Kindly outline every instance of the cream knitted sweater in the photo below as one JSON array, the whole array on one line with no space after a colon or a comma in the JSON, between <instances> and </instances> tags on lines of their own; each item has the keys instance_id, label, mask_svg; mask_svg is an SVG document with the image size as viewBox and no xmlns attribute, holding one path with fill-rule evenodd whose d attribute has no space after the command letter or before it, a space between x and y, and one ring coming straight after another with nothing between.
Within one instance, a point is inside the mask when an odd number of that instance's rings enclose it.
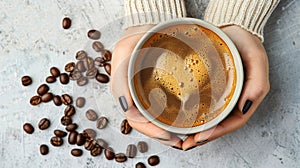
<instances>
[{"instance_id":1,"label":"cream knitted sweater","mask_svg":"<svg viewBox=\"0 0 300 168\"><path fill-rule=\"evenodd\" d=\"M210 0L207 8L205 12L204 20L213 24L219 27L230 25L236 25L240 26L246 30L259 37L263 42L263 29L267 21L271 14L278 4L280 0ZM184 0L125 0L125 28L142 25L149 24L157 24L169 20L176 18L186 17L186 10L184 4Z\"/></svg>"}]
</instances>

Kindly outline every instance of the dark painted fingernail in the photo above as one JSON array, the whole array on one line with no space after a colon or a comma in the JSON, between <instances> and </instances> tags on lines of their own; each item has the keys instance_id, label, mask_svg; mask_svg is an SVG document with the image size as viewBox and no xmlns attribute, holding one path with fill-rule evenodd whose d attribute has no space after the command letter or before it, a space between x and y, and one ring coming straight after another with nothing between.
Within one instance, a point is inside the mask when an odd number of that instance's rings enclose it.
<instances>
[{"instance_id":1,"label":"dark painted fingernail","mask_svg":"<svg viewBox=\"0 0 300 168\"><path fill-rule=\"evenodd\" d=\"M209 142L209 140L207 139L205 140L203 140L196 143L198 145L203 145Z\"/></svg>"},{"instance_id":2,"label":"dark painted fingernail","mask_svg":"<svg viewBox=\"0 0 300 168\"><path fill-rule=\"evenodd\" d=\"M172 148L179 150L183 150L183 149L176 146L172 146Z\"/></svg>"},{"instance_id":3,"label":"dark painted fingernail","mask_svg":"<svg viewBox=\"0 0 300 168\"><path fill-rule=\"evenodd\" d=\"M189 148L184 151L188 151L195 148L197 146L193 146Z\"/></svg>"},{"instance_id":4,"label":"dark painted fingernail","mask_svg":"<svg viewBox=\"0 0 300 168\"><path fill-rule=\"evenodd\" d=\"M247 100L242 110L243 114L246 114L249 110L252 105L253 102L249 100Z\"/></svg>"},{"instance_id":5,"label":"dark painted fingernail","mask_svg":"<svg viewBox=\"0 0 300 168\"><path fill-rule=\"evenodd\" d=\"M161 137L156 137L154 138L162 141L169 141L169 139L159 138Z\"/></svg>"},{"instance_id":6,"label":"dark painted fingernail","mask_svg":"<svg viewBox=\"0 0 300 168\"><path fill-rule=\"evenodd\" d=\"M119 97L119 102L124 112L126 112L128 109L128 105L125 97L124 96L120 96L122 97Z\"/></svg>"}]
</instances>

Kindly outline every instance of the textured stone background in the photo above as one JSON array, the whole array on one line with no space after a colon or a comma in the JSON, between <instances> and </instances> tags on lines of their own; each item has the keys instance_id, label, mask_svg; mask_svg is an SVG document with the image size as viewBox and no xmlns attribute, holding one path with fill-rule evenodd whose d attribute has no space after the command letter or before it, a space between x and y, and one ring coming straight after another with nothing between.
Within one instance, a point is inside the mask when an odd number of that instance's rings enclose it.
<instances>
[{"instance_id":1,"label":"textured stone background","mask_svg":"<svg viewBox=\"0 0 300 168\"><path fill-rule=\"evenodd\" d=\"M0 125L0 167L6 168L11 167L103 167L107 168L116 167L133 167L139 161L146 162L147 157L152 154L158 154L161 158L161 163L158 167L166 168L171 167L187 168L216 167L273 167L296 167L300 165L300 80L300 58L299 54L300 34L300 0L283 0L270 19L265 30L265 44L270 60L271 91L255 114L243 128L231 134L227 135L204 146L187 152L178 151L164 146L134 131L130 136L119 135L119 124L123 118L121 110L109 92L109 85L102 85L92 82L86 87L80 89L75 85L62 86L57 83L51 85L51 91L56 94L70 92L75 97L83 94L88 98L88 102L84 109L78 111L73 120L81 125L80 129L88 127L95 128L95 124L84 119L84 111L89 108L93 108L101 115L106 115L110 119L109 128L97 132L100 137L107 139L116 151L124 152L128 143L136 143L141 140L147 141L150 146L150 151L122 164L106 160L103 156L92 158L86 151L81 158L75 158L70 155L71 146L66 143L62 148L55 148L50 145L50 154L42 157L39 153L39 145L43 143L49 144L49 140L53 130L58 128L63 129L59 122L63 111L63 107L55 107L51 104L44 104L37 107L31 107L28 102L30 97L34 94L37 87L49 73L49 67L54 66L62 68L69 61L73 61L76 50L85 49L94 56L90 45L92 41L86 38L86 31L92 28L100 29L103 34L101 40L107 48L112 49L122 32L122 28L123 0L92 0L88 1L54 0L0 0ZM190 16L201 18L207 4L208 0L190 0L186 3ZM37 122L43 117L51 118L52 124L48 131L41 131L36 128ZM33 135L27 135L22 130L22 124L29 121L35 125L36 130ZM69 16L74 21L71 30L62 30L61 21L64 16ZM33 77L34 83L29 87L21 87L20 77L27 74Z\"/></svg>"}]
</instances>

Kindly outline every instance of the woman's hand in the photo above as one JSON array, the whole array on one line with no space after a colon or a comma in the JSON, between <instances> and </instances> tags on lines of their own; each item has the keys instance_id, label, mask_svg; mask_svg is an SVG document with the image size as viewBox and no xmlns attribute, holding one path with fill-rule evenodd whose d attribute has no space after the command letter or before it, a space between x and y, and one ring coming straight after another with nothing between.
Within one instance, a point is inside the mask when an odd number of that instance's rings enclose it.
<instances>
[{"instance_id":1,"label":"woman's hand","mask_svg":"<svg viewBox=\"0 0 300 168\"><path fill-rule=\"evenodd\" d=\"M236 108L231 112L229 116L215 127L205 131L192 135L188 136L185 140L182 146L183 150L188 150L201 145L218 138L226 134L236 130L242 127L249 119L253 114L257 108L269 91L270 87L269 80L269 68L267 55L265 50L260 40L255 36L243 29L238 26L228 26L221 29L230 37L235 44L241 56L244 68L245 74L245 79L243 89L238 103Z\"/></svg>"}]
</instances>

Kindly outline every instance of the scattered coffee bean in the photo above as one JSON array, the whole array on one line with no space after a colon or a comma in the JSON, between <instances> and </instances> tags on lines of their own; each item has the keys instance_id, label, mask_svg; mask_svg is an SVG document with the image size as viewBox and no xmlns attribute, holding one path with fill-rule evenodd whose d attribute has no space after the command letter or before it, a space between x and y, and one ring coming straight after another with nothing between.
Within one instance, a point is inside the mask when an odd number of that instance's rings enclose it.
<instances>
[{"instance_id":1,"label":"scattered coffee bean","mask_svg":"<svg viewBox=\"0 0 300 168\"><path fill-rule=\"evenodd\" d=\"M88 139L87 139L84 145L84 147L85 149L90 151L95 148L95 147L97 144L96 140Z\"/></svg>"},{"instance_id":2,"label":"scattered coffee bean","mask_svg":"<svg viewBox=\"0 0 300 168\"><path fill-rule=\"evenodd\" d=\"M111 64L107 63L104 65L104 68L108 75L111 75Z\"/></svg>"},{"instance_id":3,"label":"scattered coffee bean","mask_svg":"<svg viewBox=\"0 0 300 168\"><path fill-rule=\"evenodd\" d=\"M87 34L87 35L90 39L97 40L100 38L101 34L98 30L89 30Z\"/></svg>"},{"instance_id":4,"label":"scattered coffee bean","mask_svg":"<svg viewBox=\"0 0 300 168\"><path fill-rule=\"evenodd\" d=\"M86 139L83 135L82 133L81 133L77 135L76 140L76 144L79 146L85 145L84 144L86 140Z\"/></svg>"},{"instance_id":5,"label":"scattered coffee bean","mask_svg":"<svg viewBox=\"0 0 300 168\"><path fill-rule=\"evenodd\" d=\"M80 108L84 107L85 103L85 101L86 101L84 97L78 97L76 100L76 106Z\"/></svg>"},{"instance_id":6,"label":"scattered coffee bean","mask_svg":"<svg viewBox=\"0 0 300 168\"><path fill-rule=\"evenodd\" d=\"M23 129L26 133L31 134L34 132L34 128L30 123L26 123L23 125Z\"/></svg>"},{"instance_id":7,"label":"scattered coffee bean","mask_svg":"<svg viewBox=\"0 0 300 168\"><path fill-rule=\"evenodd\" d=\"M90 154L92 154L90 155L95 157L100 155L102 151L102 148L100 146L96 146L95 148L91 150Z\"/></svg>"},{"instance_id":8,"label":"scattered coffee bean","mask_svg":"<svg viewBox=\"0 0 300 168\"><path fill-rule=\"evenodd\" d=\"M56 147L64 145L63 144L63 139L60 137L54 136L56 137L52 137L50 141L51 144Z\"/></svg>"},{"instance_id":9,"label":"scattered coffee bean","mask_svg":"<svg viewBox=\"0 0 300 168\"><path fill-rule=\"evenodd\" d=\"M76 69L80 72L85 72L86 70L86 68L83 61L78 61L76 64Z\"/></svg>"},{"instance_id":10,"label":"scattered coffee bean","mask_svg":"<svg viewBox=\"0 0 300 168\"><path fill-rule=\"evenodd\" d=\"M115 158L115 154L113 149L110 147L106 148L105 147L104 153L107 160L111 160Z\"/></svg>"},{"instance_id":11,"label":"scattered coffee bean","mask_svg":"<svg viewBox=\"0 0 300 168\"><path fill-rule=\"evenodd\" d=\"M40 130L44 130L50 127L50 120L46 118L44 118L40 120L38 124L38 126Z\"/></svg>"},{"instance_id":12,"label":"scattered coffee bean","mask_svg":"<svg viewBox=\"0 0 300 168\"><path fill-rule=\"evenodd\" d=\"M27 76L23 76L21 79L22 85L25 86L30 86L28 85L32 84L32 80L31 77Z\"/></svg>"},{"instance_id":13,"label":"scattered coffee bean","mask_svg":"<svg viewBox=\"0 0 300 168\"><path fill-rule=\"evenodd\" d=\"M49 152L49 147L47 145L43 144L40 146L40 153L43 155L47 155Z\"/></svg>"},{"instance_id":14,"label":"scattered coffee bean","mask_svg":"<svg viewBox=\"0 0 300 168\"><path fill-rule=\"evenodd\" d=\"M87 57L84 63L85 63L85 65L88 70L94 68L94 61L91 57Z\"/></svg>"},{"instance_id":15,"label":"scattered coffee bean","mask_svg":"<svg viewBox=\"0 0 300 168\"><path fill-rule=\"evenodd\" d=\"M57 106L63 105L62 104L61 97L57 95L53 96L53 103Z\"/></svg>"},{"instance_id":16,"label":"scattered coffee bean","mask_svg":"<svg viewBox=\"0 0 300 168\"><path fill-rule=\"evenodd\" d=\"M142 141L140 141L139 143L138 141L137 147L138 151L142 153L144 153L148 151L148 146L146 142Z\"/></svg>"},{"instance_id":17,"label":"scattered coffee bean","mask_svg":"<svg viewBox=\"0 0 300 168\"><path fill-rule=\"evenodd\" d=\"M67 133L65 131L59 130L54 130L54 134L58 137L63 137L67 136Z\"/></svg>"},{"instance_id":18,"label":"scattered coffee bean","mask_svg":"<svg viewBox=\"0 0 300 168\"><path fill-rule=\"evenodd\" d=\"M94 110L90 109L86 112L86 118L91 121L96 121L98 117L97 113L94 111Z\"/></svg>"},{"instance_id":19,"label":"scattered coffee bean","mask_svg":"<svg viewBox=\"0 0 300 168\"><path fill-rule=\"evenodd\" d=\"M40 96L33 96L30 100L30 104L34 106L35 106L41 103L42 100Z\"/></svg>"},{"instance_id":20,"label":"scattered coffee bean","mask_svg":"<svg viewBox=\"0 0 300 168\"><path fill-rule=\"evenodd\" d=\"M65 126L67 126L72 123L72 118L68 116L63 116L61 119L61 124Z\"/></svg>"},{"instance_id":21,"label":"scattered coffee bean","mask_svg":"<svg viewBox=\"0 0 300 168\"><path fill-rule=\"evenodd\" d=\"M52 100L53 98L53 94L48 92L48 93L45 94L41 97L41 101L45 103L46 103Z\"/></svg>"},{"instance_id":22,"label":"scattered coffee bean","mask_svg":"<svg viewBox=\"0 0 300 168\"><path fill-rule=\"evenodd\" d=\"M90 79L96 78L95 77L98 73L98 69L94 67L94 68L91 69L86 72L86 77Z\"/></svg>"},{"instance_id":23,"label":"scattered coffee bean","mask_svg":"<svg viewBox=\"0 0 300 168\"><path fill-rule=\"evenodd\" d=\"M95 41L94 43L93 41L92 48L97 52L99 52L103 50L104 48L103 44L101 42L97 41Z\"/></svg>"},{"instance_id":24,"label":"scattered coffee bean","mask_svg":"<svg viewBox=\"0 0 300 168\"><path fill-rule=\"evenodd\" d=\"M71 26L71 19L67 17L65 17L62 22L62 27L65 29L69 29Z\"/></svg>"},{"instance_id":25,"label":"scattered coffee bean","mask_svg":"<svg viewBox=\"0 0 300 168\"><path fill-rule=\"evenodd\" d=\"M122 121L121 126L121 133L125 134L125 135L130 133L132 129L132 128L129 124L127 120L128 119L126 119Z\"/></svg>"},{"instance_id":26,"label":"scattered coffee bean","mask_svg":"<svg viewBox=\"0 0 300 168\"><path fill-rule=\"evenodd\" d=\"M81 77L81 78L77 80L77 85L79 86L83 86L87 84L88 82L88 78L84 77Z\"/></svg>"},{"instance_id":27,"label":"scattered coffee bean","mask_svg":"<svg viewBox=\"0 0 300 168\"><path fill-rule=\"evenodd\" d=\"M76 144L78 132L74 131L73 131L69 133L68 139L68 143L71 144Z\"/></svg>"},{"instance_id":28,"label":"scattered coffee bean","mask_svg":"<svg viewBox=\"0 0 300 168\"><path fill-rule=\"evenodd\" d=\"M86 58L87 57L87 53L85 51L81 50L82 51L78 51L76 54L76 59L78 60L82 60Z\"/></svg>"},{"instance_id":29,"label":"scattered coffee bean","mask_svg":"<svg viewBox=\"0 0 300 168\"><path fill-rule=\"evenodd\" d=\"M71 152L72 155L76 157L78 157L82 156L83 152L81 149L72 149Z\"/></svg>"},{"instance_id":30,"label":"scattered coffee bean","mask_svg":"<svg viewBox=\"0 0 300 168\"><path fill-rule=\"evenodd\" d=\"M65 65L65 71L68 72L73 72L75 68L75 63L73 62L71 62Z\"/></svg>"},{"instance_id":31,"label":"scattered coffee bean","mask_svg":"<svg viewBox=\"0 0 300 168\"><path fill-rule=\"evenodd\" d=\"M103 67L104 66L106 62L104 58L102 57L97 57L97 59L96 57L94 61L95 65L96 65L100 67Z\"/></svg>"},{"instance_id":32,"label":"scattered coffee bean","mask_svg":"<svg viewBox=\"0 0 300 168\"><path fill-rule=\"evenodd\" d=\"M83 136L89 139L94 139L96 136L96 132L92 129L85 129L83 132Z\"/></svg>"},{"instance_id":33,"label":"scattered coffee bean","mask_svg":"<svg viewBox=\"0 0 300 168\"><path fill-rule=\"evenodd\" d=\"M121 163L127 161L127 156L126 155L122 153L119 153L115 155L115 161Z\"/></svg>"},{"instance_id":34,"label":"scattered coffee bean","mask_svg":"<svg viewBox=\"0 0 300 168\"><path fill-rule=\"evenodd\" d=\"M64 112L65 116L71 117L72 116L76 113L75 107L71 105L69 105L65 108Z\"/></svg>"},{"instance_id":35,"label":"scattered coffee bean","mask_svg":"<svg viewBox=\"0 0 300 168\"><path fill-rule=\"evenodd\" d=\"M75 131L78 127L79 126L75 123L71 123L73 124L68 124L66 128L66 129L68 132Z\"/></svg>"},{"instance_id":36,"label":"scattered coffee bean","mask_svg":"<svg viewBox=\"0 0 300 168\"><path fill-rule=\"evenodd\" d=\"M112 57L112 53L108 50L106 50L103 52L103 56L106 62L111 61Z\"/></svg>"},{"instance_id":37,"label":"scattered coffee bean","mask_svg":"<svg viewBox=\"0 0 300 168\"><path fill-rule=\"evenodd\" d=\"M42 96L42 95L46 94L49 90L50 89L48 85L44 84L43 84L39 86L37 90L38 95Z\"/></svg>"},{"instance_id":38,"label":"scattered coffee bean","mask_svg":"<svg viewBox=\"0 0 300 168\"><path fill-rule=\"evenodd\" d=\"M64 94L61 96L61 100L63 104L68 105L72 104L73 100L71 96L68 94Z\"/></svg>"},{"instance_id":39,"label":"scattered coffee bean","mask_svg":"<svg viewBox=\"0 0 300 168\"><path fill-rule=\"evenodd\" d=\"M103 129L107 126L108 120L106 117L101 117L97 120L96 127L99 129Z\"/></svg>"},{"instance_id":40,"label":"scattered coffee bean","mask_svg":"<svg viewBox=\"0 0 300 168\"><path fill-rule=\"evenodd\" d=\"M58 68L54 67L52 67L51 69L50 67L50 72L53 77L59 77L60 76L60 72Z\"/></svg>"},{"instance_id":41,"label":"scattered coffee bean","mask_svg":"<svg viewBox=\"0 0 300 168\"><path fill-rule=\"evenodd\" d=\"M127 146L126 155L128 158L134 158L136 156L137 150L136 146L133 144L131 144Z\"/></svg>"},{"instance_id":42,"label":"scattered coffee bean","mask_svg":"<svg viewBox=\"0 0 300 168\"><path fill-rule=\"evenodd\" d=\"M56 78L53 76L49 76L46 78L46 82L49 83L55 83L56 82Z\"/></svg>"},{"instance_id":43,"label":"scattered coffee bean","mask_svg":"<svg viewBox=\"0 0 300 168\"><path fill-rule=\"evenodd\" d=\"M152 166L155 166L159 164L160 160L158 156L156 155L152 155L154 156L150 156L148 159L148 164Z\"/></svg>"},{"instance_id":44,"label":"scattered coffee bean","mask_svg":"<svg viewBox=\"0 0 300 168\"><path fill-rule=\"evenodd\" d=\"M109 77L107 75L100 73L99 72L96 76L96 80L101 83L108 83L109 81Z\"/></svg>"},{"instance_id":45,"label":"scattered coffee bean","mask_svg":"<svg viewBox=\"0 0 300 168\"><path fill-rule=\"evenodd\" d=\"M135 166L135 168L146 168L145 164L141 162L138 162Z\"/></svg>"},{"instance_id":46,"label":"scattered coffee bean","mask_svg":"<svg viewBox=\"0 0 300 168\"><path fill-rule=\"evenodd\" d=\"M65 85L69 83L69 78L68 74L64 73L61 73L60 76L60 80L61 84L64 84Z\"/></svg>"},{"instance_id":47,"label":"scattered coffee bean","mask_svg":"<svg viewBox=\"0 0 300 168\"><path fill-rule=\"evenodd\" d=\"M78 71L74 71L70 73L69 76L70 80L74 80L72 81L80 79L82 76L81 72Z\"/></svg>"},{"instance_id":48,"label":"scattered coffee bean","mask_svg":"<svg viewBox=\"0 0 300 168\"><path fill-rule=\"evenodd\" d=\"M108 143L104 140L99 138L99 139L96 140L98 145L105 149L108 148Z\"/></svg>"}]
</instances>

